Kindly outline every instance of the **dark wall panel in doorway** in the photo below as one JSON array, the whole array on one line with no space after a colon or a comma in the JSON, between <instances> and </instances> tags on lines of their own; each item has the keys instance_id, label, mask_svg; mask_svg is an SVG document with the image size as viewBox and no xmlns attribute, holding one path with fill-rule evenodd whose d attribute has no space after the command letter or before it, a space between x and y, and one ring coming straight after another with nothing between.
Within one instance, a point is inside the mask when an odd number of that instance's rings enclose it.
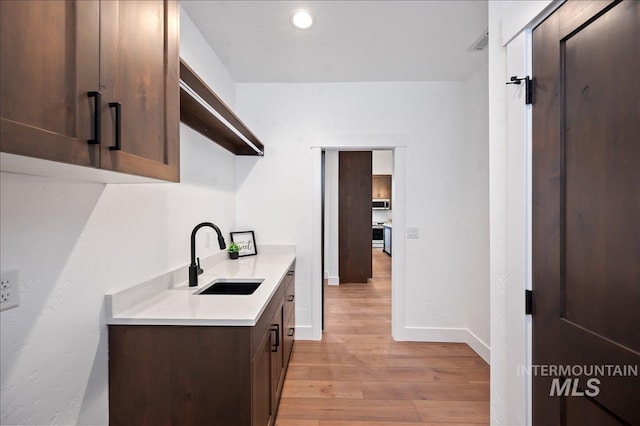
<instances>
[{"instance_id":1,"label":"dark wall panel in doorway","mask_svg":"<svg viewBox=\"0 0 640 426\"><path fill-rule=\"evenodd\" d=\"M372 190L372 151L340 151L339 156L339 273L341 283L366 283L372 276L372 259L371 255L372 233L372 212L371 208Z\"/></svg>"}]
</instances>

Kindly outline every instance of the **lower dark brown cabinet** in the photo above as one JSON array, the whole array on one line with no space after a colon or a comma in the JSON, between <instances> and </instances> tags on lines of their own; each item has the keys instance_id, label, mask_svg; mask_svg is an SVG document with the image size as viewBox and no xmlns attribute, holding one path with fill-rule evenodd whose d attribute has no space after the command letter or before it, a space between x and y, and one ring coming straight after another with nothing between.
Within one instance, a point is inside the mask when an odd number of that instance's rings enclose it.
<instances>
[{"instance_id":1,"label":"lower dark brown cabinet","mask_svg":"<svg viewBox=\"0 0 640 426\"><path fill-rule=\"evenodd\" d=\"M295 296L294 267L292 266L254 327L199 326L163 326L109 325L109 421L111 425L151 424L156 425L176 425L270 426L274 424L293 342L294 319L293 302Z\"/></svg>"}]
</instances>

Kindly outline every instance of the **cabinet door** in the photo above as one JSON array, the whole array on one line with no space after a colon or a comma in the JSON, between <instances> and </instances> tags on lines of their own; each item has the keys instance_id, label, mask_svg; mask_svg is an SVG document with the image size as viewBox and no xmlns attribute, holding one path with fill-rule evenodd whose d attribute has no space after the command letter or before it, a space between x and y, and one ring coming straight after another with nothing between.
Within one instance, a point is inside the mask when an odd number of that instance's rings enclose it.
<instances>
[{"instance_id":1,"label":"cabinet door","mask_svg":"<svg viewBox=\"0 0 640 426\"><path fill-rule=\"evenodd\" d=\"M100 160L100 166L105 169L175 181L179 181L179 144L178 7L177 0L125 0L119 1L104 1L100 3L101 36L100 83L103 94L102 120L103 138ZM120 123L117 123L117 108L120 108ZM116 149L118 132L120 136L120 147Z\"/></svg>"},{"instance_id":2,"label":"cabinet door","mask_svg":"<svg viewBox=\"0 0 640 426\"><path fill-rule=\"evenodd\" d=\"M94 100L88 97L88 92L98 90L99 79L99 44L98 40L99 18L98 1L34 1L0 1L0 141L0 149L4 152L81 165L97 165L97 148L87 143L95 130L92 125L95 108Z\"/></svg>"},{"instance_id":3,"label":"cabinet door","mask_svg":"<svg viewBox=\"0 0 640 426\"><path fill-rule=\"evenodd\" d=\"M252 426L263 426L273 424L273 405L272 380L271 373L272 367L271 362L273 343L272 333L269 330L264 336L260 344L257 352L253 359L252 366Z\"/></svg>"},{"instance_id":4,"label":"cabinet door","mask_svg":"<svg viewBox=\"0 0 640 426\"><path fill-rule=\"evenodd\" d=\"M272 327L273 343L271 357L271 367L272 393L273 397L272 404L272 412L276 413L281 394L282 388L284 381L284 352L283 345L284 341L283 336L283 309L282 305L277 309L272 321Z\"/></svg>"}]
</instances>

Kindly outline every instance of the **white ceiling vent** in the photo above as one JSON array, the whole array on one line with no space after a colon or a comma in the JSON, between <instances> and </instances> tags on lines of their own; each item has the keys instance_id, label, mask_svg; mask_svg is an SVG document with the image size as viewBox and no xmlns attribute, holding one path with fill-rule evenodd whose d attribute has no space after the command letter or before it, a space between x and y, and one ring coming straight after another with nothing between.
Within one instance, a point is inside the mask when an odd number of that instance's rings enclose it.
<instances>
[{"instance_id":1,"label":"white ceiling vent","mask_svg":"<svg viewBox=\"0 0 640 426\"><path fill-rule=\"evenodd\" d=\"M482 51L486 49L488 45L488 30L485 30L477 40L473 42L471 46L467 49L470 52L477 52Z\"/></svg>"}]
</instances>

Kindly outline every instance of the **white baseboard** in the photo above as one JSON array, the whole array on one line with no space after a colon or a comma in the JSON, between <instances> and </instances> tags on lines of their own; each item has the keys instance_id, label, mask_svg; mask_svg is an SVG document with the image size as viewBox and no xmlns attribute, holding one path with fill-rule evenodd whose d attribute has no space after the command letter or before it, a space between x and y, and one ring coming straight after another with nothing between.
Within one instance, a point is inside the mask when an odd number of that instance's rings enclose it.
<instances>
[{"instance_id":1,"label":"white baseboard","mask_svg":"<svg viewBox=\"0 0 640 426\"><path fill-rule=\"evenodd\" d=\"M306 326L296 325L295 334L295 339L298 340L314 340L313 335L313 330L312 326Z\"/></svg>"},{"instance_id":2,"label":"white baseboard","mask_svg":"<svg viewBox=\"0 0 640 426\"><path fill-rule=\"evenodd\" d=\"M447 328L425 327L405 327L402 334L403 338L402 341L423 342L437 342L460 343L465 343L486 362L490 365L490 347L487 345L473 333L465 328ZM313 334L313 330L312 326L305 326L297 325L295 340L315 340Z\"/></svg>"},{"instance_id":3,"label":"white baseboard","mask_svg":"<svg viewBox=\"0 0 640 426\"><path fill-rule=\"evenodd\" d=\"M467 329L467 338L466 343L486 362L490 365L490 347L473 333Z\"/></svg>"},{"instance_id":4,"label":"white baseboard","mask_svg":"<svg viewBox=\"0 0 640 426\"><path fill-rule=\"evenodd\" d=\"M403 331L403 336L405 341L425 342L438 342L465 343L481 357L485 362L490 363L490 347L469 330L465 328L447 328L425 327L406 327Z\"/></svg>"},{"instance_id":5,"label":"white baseboard","mask_svg":"<svg viewBox=\"0 0 640 426\"><path fill-rule=\"evenodd\" d=\"M328 279L328 285L339 285L339 277L335 276L329 276Z\"/></svg>"},{"instance_id":6,"label":"white baseboard","mask_svg":"<svg viewBox=\"0 0 640 426\"><path fill-rule=\"evenodd\" d=\"M429 327L405 327L403 332L404 340L408 341L425 342L447 342L466 343L466 334L467 330L464 328L451 328Z\"/></svg>"}]
</instances>

